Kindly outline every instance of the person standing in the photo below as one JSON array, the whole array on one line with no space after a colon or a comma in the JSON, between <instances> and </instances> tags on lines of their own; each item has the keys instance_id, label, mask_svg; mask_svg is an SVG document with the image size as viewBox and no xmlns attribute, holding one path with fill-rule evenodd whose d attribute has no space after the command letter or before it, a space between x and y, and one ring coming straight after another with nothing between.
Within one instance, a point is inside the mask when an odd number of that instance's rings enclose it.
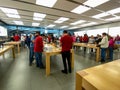
<instances>
[{"instance_id":1,"label":"person standing","mask_svg":"<svg viewBox=\"0 0 120 90\"><path fill-rule=\"evenodd\" d=\"M14 38L13 36L14 40L15 41L19 41L20 40L20 36L17 34L15 34Z\"/></svg>"},{"instance_id":2,"label":"person standing","mask_svg":"<svg viewBox=\"0 0 120 90\"><path fill-rule=\"evenodd\" d=\"M21 46L25 48L25 36L23 35L21 35Z\"/></svg>"},{"instance_id":3,"label":"person standing","mask_svg":"<svg viewBox=\"0 0 120 90\"><path fill-rule=\"evenodd\" d=\"M43 68L44 68L42 61L42 57L43 47L43 40L41 36L40 37L40 32L38 30L36 33L36 36L34 44L34 49L36 62L36 67Z\"/></svg>"},{"instance_id":4,"label":"person standing","mask_svg":"<svg viewBox=\"0 0 120 90\"><path fill-rule=\"evenodd\" d=\"M113 59L113 52L114 42L113 37L110 37L108 51L109 49L109 58L111 62Z\"/></svg>"},{"instance_id":5,"label":"person standing","mask_svg":"<svg viewBox=\"0 0 120 90\"><path fill-rule=\"evenodd\" d=\"M101 48L101 62L105 62L106 55L106 51L108 47L108 37L106 33L102 33L102 37L103 37L100 43L99 44Z\"/></svg>"},{"instance_id":6,"label":"person standing","mask_svg":"<svg viewBox=\"0 0 120 90\"><path fill-rule=\"evenodd\" d=\"M30 37L32 36L26 36L26 40L25 41L28 48L29 50L30 48L30 40L31 42Z\"/></svg>"},{"instance_id":7,"label":"person standing","mask_svg":"<svg viewBox=\"0 0 120 90\"><path fill-rule=\"evenodd\" d=\"M34 44L35 36L31 34L31 38L29 39L31 39L30 44L29 57L29 65L31 66L34 59L33 56L34 58Z\"/></svg>"},{"instance_id":8,"label":"person standing","mask_svg":"<svg viewBox=\"0 0 120 90\"><path fill-rule=\"evenodd\" d=\"M94 44L95 43L95 39L93 35L91 35L90 39L89 37L89 42L87 43L91 44ZM91 52L93 52L93 48L91 48Z\"/></svg>"},{"instance_id":9,"label":"person standing","mask_svg":"<svg viewBox=\"0 0 120 90\"><path fill-rule=\"evenodd\" d=\"M83 43L87 44L89 40L87 33L86 35L85 33L83 37L82 40L83 38ZM84 55L86 51L86 47L84 47Z\"/></svg>"},{"instance_id":10,"label":"person standing","mask_svg":"<svg viewBox=\"0 0 120 90\"><path fill-rule=\"evenodd\" d=\"M60 43L62 47L62 56L64 68L64 70L62 70L62 74L63 73L67 74L69 69L69 73L71 73L71 67L70 54L70 50L72 47L73 40L71 36L70 36L66 30L64 30L63 33L63 35L60 40ZM67 68L68 65L68 70ZM67 63L66 61L67 59Z\"/></svg>"}]
</instances>

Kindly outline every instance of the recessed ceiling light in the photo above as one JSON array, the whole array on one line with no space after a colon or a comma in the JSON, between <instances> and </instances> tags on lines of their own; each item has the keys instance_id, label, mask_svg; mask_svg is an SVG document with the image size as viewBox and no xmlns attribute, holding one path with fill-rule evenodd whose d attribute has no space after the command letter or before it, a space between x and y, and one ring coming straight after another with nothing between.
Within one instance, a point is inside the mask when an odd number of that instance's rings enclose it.
<instances>
[{"instance_id":1,"label":"recessed ceiling light","mask_svg":"<svg viewBox=\"0 0 120 90\"><path fill-rule=\"evenodd\" d=\"M13 21L15 24L19 25L23 25L25 24L21 21Z\"/></svg>"},{"instance_id":2,"label":"recessed ceiling light","mask_svg":"<svg viewBox=\"0 0 120 90\"><path fill-rule=\"evenodd\" d=\"M79 27L74 26L76 27L71 27L68 29L75 29Z\"/></svg>"},{"instance_id":3,"label":"recessed ceiling light","mask_svg":"<svg viewBox=\"0 0 120 90\"><path fill-rule=\"evenodd\" d=\"M5 14L9 17L14 18L20 18L20 16L15 14Z\"/></svg>"},{"instance_id":4,"label":"recessed ceiling light","mask_svg":"<svg viewBox=\"0 0 120 90\"><path fill-rule=\"evenodd\" d=\"M62 28L67 28L69 26L62 26L59 28L64 29Z\"/></svg>"},{"instance_id":5,"label":"recessed ceiling light","mask_svg":"<svg viewBox=\"0 0 120 90\"><path fill-rule=\"evenodd\" d=\"M80 25L83 26L88 26L93 25L98 23L95 22L91 22L86 24Z\"/></svg>"},{"instance_id":6,"label":"recessed ceiling light","mask_svg":"<svg viewBox=\"0 0 120 90\"><path fill-rule=\"evenodd\" d=\"M71 25L75 25L80 24L86 21L84 20L80 20L72 23L69 24Z\"/></svg>"},{"instance_id":7,"label":"recessed ceiling light","mask_svg":"<svg viewBox=\"0 0 120 90\"><path fill-rule=\"evenodd\" d=\"M17 10L16 9L6 8L0 7L1 10L9 17L16 18L20 18L20 17Z\"/></svg>"},{"instance_id":8,"label":"recessed ceiling light","mask_svg":"<svg viewBox=\"0 0 120 90\"><path fill-rule=\"evenodd\" d=\"M85 6L79 5L81 6L79 6L71 11L72 12L78 14L84 13L85 12L91 9L92 8L89 8Z\"/></svg>"},{"instance_id":9,"label":"recessed ceiling light","mask_svg":"<svg viewBox=\"0 0 120 90\"><path fill-rule=\"evenodd\" d=\"M55 26L54 24L51 24L46 27L51 28Z\"/></svg>"},{"instance_id":10,"label":"recessed ceiling light","mask_svg":"<svg viewBox=\"0 0 120 90\"><path fill-rule=\"evenodd\" d=\"M39 23L32 23L32 26L39 26L41 24Z\"/></svg>"},{"instance_id":11,"label":"recessed ceiling light","mask_svg":"<svg viewBox=\"0 0 120 90\"><path fill-rule=\"evenodd\" d=\"M45 18L46 16L46 14L38 13L34 13L33 17L34 15L34 17Z\"/></svg>"},{"instance_id":12,"label":"recessed ceiling light","mask_svg":"<svg viewBox=\"0 0 120 90\"><path fill-rule=\"evenodd\" d=\"M58 0L36 0L36 4L48 7L53 7L57 1Z\"/></svg>"},{"instance_id":13,"label":"recessed ceiling light","mask_svg":"<svg viewBox=\"0 0 120 90\"><path fill-rule=\"evenodd\" d=\"M69 18L62 17L57 20L53 22L55 23L63 23L65 21L69 20Z\"/></svg>"},{"instance_id":14,"label":"recessed ceiling light","mask_svg":"<svg viewBox=\"0 0 120 90\"><path fill-rule=\"evenodd\" d=\"M102 13L92 16L92 18L97 18L98 19L102 17L109 16L110 14L103 12L105 13Z\"/></svg>"},{"instance_id":15,"label":"recessed ceiling light","mask_svg":"<svg viewBox=\"0 0 120 90\"><path fill-rule=\"evenodd\" d=\"M33 18L33 20L42 21L44 17L45 19L46 15L47 14L38 13L34 13Z\"/></svg>"},{"instance_id":16,"label":"recessed ceiling light","mask_svg":"<svg viewBox=\"0 0 120 90\"><path fill-rule=\"evenodd\" d=\"M6 8L0 7L1 10L5 13L9 13L18 14L17 10L16 9Z\"/></svg>"},{"instance_id":17,"label":"recessed ceiling light","mask_svg":"<svg viewBox=\"0 0 120 90\"><path fill-rule=\"evenodd\" d=\"M89 0L84 3L82 3L91 7L95 7L107 2L111 0Z\"/></svg>"}]
</instances>

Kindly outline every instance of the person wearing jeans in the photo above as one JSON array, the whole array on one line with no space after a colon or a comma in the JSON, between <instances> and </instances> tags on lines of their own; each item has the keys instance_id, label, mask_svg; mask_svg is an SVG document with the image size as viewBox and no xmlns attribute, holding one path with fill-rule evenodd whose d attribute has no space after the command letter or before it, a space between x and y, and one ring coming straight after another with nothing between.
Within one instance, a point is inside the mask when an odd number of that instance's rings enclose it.
<instances>
[{"instance_id":1,"label":"person wearing jeans","mask_svg":"<svg viewBox=\"0 0 120 90\"><path fill-rule=\"evenodd\" d=\"M107 48L101 48L101 62L105 62L106 54L106 52Z\"/></svg>"},{"instance_id":2,"label":"person wearing jeans","mask_svg":"<svg viewBox=\"0 0 120 90\"><path fill-rule=\"evenodd\" d=\"M44 68L42 61L42 52L35 52L36 62L36 67Z\"/></svg>"},{"instance_id":3,"label":"person wearing jeans","mask_svg":"<svg viewBox=\"0 0 120 90\"><path fill-rule=\"evenodd\" d=\"M43 68L44 68L42 61L42 57L43 47L43 40L41 36L40 37L40 32L38 30L36 33L36 36L34 44L34 49L36 62L36 67Z\"/></svg>"},{"instance_id":4,"label":"person wearing jeans","mask_svg":"<svg viewBox=\"0 0 120 90\"><path fill-rule=\"evenodd\" d=\"M34 59L33 56L34 58L34 40L35 38L32 34L31 36L30 40L31 38L30 44L29 57L29 65L31 66Z\"/></svg>"},{"instance_id":5,"label":"person wearing jeans","mask_svg":"<svg viewBox=\"0 0 120 90\"><path fill-rule=\"evenodd\" d=\"M99 44L101 48L101 62L105 62L106 55L106 51L108 47L108 37L106 33L102 33L102 39L100 43Z\"/></svg>"},{"instance_id":6,"label":"person wearing jeans","mask_svg":"<svg viewBox=\"0 0 120 90\"><path fill-rule=\"evenodd\" d=\"M109 58L112 62L113 58L113 52L114 42L113 37L110 37L109 44L109 48L108 46L109 52Z\"/></svg>"}]
</instances>

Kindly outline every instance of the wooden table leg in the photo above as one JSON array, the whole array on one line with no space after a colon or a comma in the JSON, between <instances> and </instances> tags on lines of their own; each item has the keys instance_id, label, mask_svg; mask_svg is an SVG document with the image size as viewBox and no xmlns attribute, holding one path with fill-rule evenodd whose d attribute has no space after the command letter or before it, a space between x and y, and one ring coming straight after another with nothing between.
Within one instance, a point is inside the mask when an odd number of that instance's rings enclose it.
<instances>
[{"instance_id":1,"label":"wooden table leg","mask_svg":"<svg viewBox=\"0 0 120 90\"><path fill-rule=\"evenodd\" d=\"M99 47L95 50L97 50L96 53L96 61L99 62L100 58L100 48Z\"/></svg>"},{"instance_id":2,"label":"wooden table leg","mask_svg":"<svg viewBox=\"0 0 120 90\"><path fill-rule=\"evenodd\" d=\"M12 50L13 58L15 58L15 49L13 47Z\"/></svg>"},{"instance_id":3,"label":"wooden table leg","mask_svg":"<svg viewBox=\"0 0 120 90\"><path fill-rule=\"evenodd\" d=\"M50 73L50 54L48 53L46 53L46 75L47 77Z\"/></svg>"},{"instance_id":4,"label":"wooden table leg","mask_svg":"<svg viewBox=\"0 0 120 90\"><path fill-rule=\"evenodd\" d=\"M71 50L71 58L70 56L71 62L71 67L73 70L74 66L74 52L75 51Z\"/></svg>"},{"instance_id":5,"label":"wooden table leg","mask_svg":"<svg viewBox=\"0 0 120 90\"><path fill-rule=\"evenodd\" d=\"M82 90L82 78L77 72L76 74L76 89L74 90Z\"/></svg>"},{"instance_id":6,"label":"wooden table leg","mask_svg":"<svg viewBox=\"0 0 120 90\"><path fill-rule=\"evenodd\" d=\"M19 44L17 45L18 49L18 53L20 53L20 45Z\"/></svg>"}]
</instances>

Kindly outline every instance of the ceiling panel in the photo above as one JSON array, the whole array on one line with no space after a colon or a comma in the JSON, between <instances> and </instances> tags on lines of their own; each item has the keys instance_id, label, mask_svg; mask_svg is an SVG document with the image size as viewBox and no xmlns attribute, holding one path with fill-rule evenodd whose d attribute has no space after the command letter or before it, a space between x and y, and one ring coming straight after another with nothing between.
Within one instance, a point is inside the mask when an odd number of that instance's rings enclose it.
<instances>
[{"instance_id":1,"label":"ceiling panel","mask_svg":"<svg viewBox=\"0 0 120 90\"><path fill-rule=\"evenodd\" d=\"M90 16L96 15L102 12L103 12L116 8L120 7L120 0L110 0L110 1L99 6L91 9L81 14L79 14L71 13L71 9L72 10L86 1L88 0L58 0L54 6L55 7L50 8L38 5L35 4L36 0L0 0L0 7L4 7L17 9L19 14L21 18L19 19L7 17L5 13L2 13L4 12L0 10L0 19L5 22L9 24L14 24L13 21L14 20L19 20L23 21L24 25L27 26L31 26L32 24L32 22L36 22L41 23L40 26L46 26L50 24L56 24L55 28L61 28L59 27L64 25L68 26L72 26L69 24L79 20L85 20L91 22L97 22L99 24L105 23L109 23L109 21L106 21L98 19L93 18ZM44 21L37 21L33 20L33 12L42 13L46 14L46 17L42 20ZM57 24L53 22L61 17L65 17L69 18L69 20L60 24ZM108 16L102 18L104 19L108 19L114 16L112 15ZM115 14L119 16L120 16L120 12L119 14ZM80 24L79 27L80 29Z\"/></svg>"},{"instance_id":2,"label":"ceiling panel","mask_svg":"<svg viewBox=\"0 0 120 90\"><path fill-rule=\"evenodd\" d=\"M80 15L82 15L92 16L100 13L102 13L100 11L93 9L90 10Z\"/></svg>"},{"instance_id":3,"label":"ceiling panel","mask_svg":"<svg viewBox=\"0 0 120 90\"><path fill-rule=\"evenodd\" d=\"M103 4L95 8L100 10L103 11L107 11L115 8L120 7L120 4L112 1L110 1L108 2Z\"/></svg>"}]
</instances>

